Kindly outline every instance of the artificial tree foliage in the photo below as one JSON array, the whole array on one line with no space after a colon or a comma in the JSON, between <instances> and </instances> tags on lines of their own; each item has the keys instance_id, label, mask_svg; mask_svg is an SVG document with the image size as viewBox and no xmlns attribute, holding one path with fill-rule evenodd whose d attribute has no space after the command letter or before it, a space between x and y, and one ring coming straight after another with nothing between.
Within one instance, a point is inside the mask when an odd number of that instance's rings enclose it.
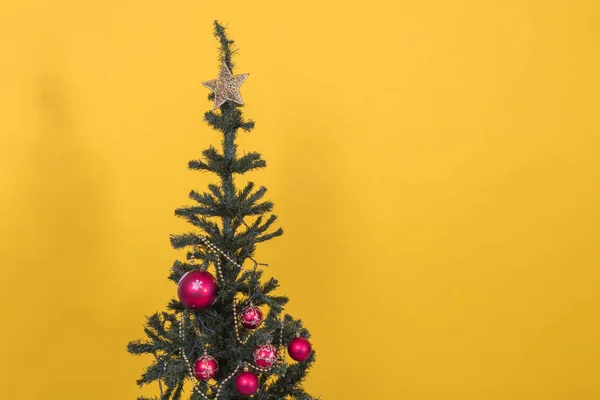
<instances>
[{"instance_id":1,"label":"artificial tree foliage","mask_svg":"<svg viewBox=\"0 0 600 400\"><path fill-rule=\"evenodd\" d=\"M235 176L265 167L266 163L256 151L239 154L236 139L239 131L250 132L254 127L254 122L243 117L242 106L231 101L227 101L217 109L205 112L204 121L221 135L221 148L211 146L203 151L200 159L190 161L188 165L191 170L214 173L219 179L219 184L210 184L206 192L191 191L189 196L196 204L176 209L175 215L186 220L193 226L190 232L171 235L171 243L174 249L186 249L186 262L175 261L168 278L176 284L185 273L194 269L208 269L218 278L219 294L215 304L210 308L202 310L186 310L176 297L170 300L165 311L155 313L148 317L144 329L146 338L128 343L128 351L134 355L149 354L155 357L137 382L140 386L157 382L161 393L159 397L138 397L138 400L204 400L204 396L191 389L188 368L180 352L182 348L191 364L207 350L219 363L219 370L214 380L207 382L198 381L198 388L208 399L214 399L218 384L244 362L253 363L253 350L269 341L278 347L280 359L270 371L259 373L260 387L253 400L313 399L303 388L302 383L315 359L314 351L305 362L295 362L281 357L287 343L298 334L306 338L311 337L301 321L283 313L288 297L277 295L278 281L274 278L264 276L263 265L253 259L257 244L282 235L283 229L273 227L278 217L272 213L274 203L263 199L267 189L263 186L257 188L251 180L241 190L236 187ZM235 300L238 311L251 302L267 311L262 325L252 332L247 342L242 345L236 338L232 306ZM229 39L223 26L215 20L214 35L219 41L220 60L233 72L234 41ZM223 385L218 398L223 400L244 399L234 388L234 378ZM201 235L244 268L238 268L225 257L206 246ZM214 269L217 261L221 266L223 280ZM244 338L250 333L240 326L239 331ZM183 318L183 340L179 330ZM207 97L213 101L214 92Z\"/></svg>"}]
</instances>

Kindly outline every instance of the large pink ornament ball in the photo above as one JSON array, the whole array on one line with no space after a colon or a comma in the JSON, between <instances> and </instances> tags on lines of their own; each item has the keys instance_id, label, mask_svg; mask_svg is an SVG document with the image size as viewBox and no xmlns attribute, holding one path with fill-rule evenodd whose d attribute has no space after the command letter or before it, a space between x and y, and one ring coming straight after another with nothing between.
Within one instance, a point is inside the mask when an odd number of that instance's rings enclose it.
<instances>
[{"instance_id":1,"label":"large pink ornament ball","mask_svg":"<svg viewBox=\"0 0 600 400\"><path fill-rule=\"evenodd\" d=\"M288 345L288 352L291 358L295 360L300 362L304 361L309 358L312 352L312 348L310 342L306 339L300 336L291 340Z\"/></svg>"},{"instance_id":2,"label":"large pink ornament ball","mask_svg":"<svg viewBox=\"0 0 600 400\"><path fill-rule=\"evenodd\" d=\"M180 300L186 308L195 309L204 309L212 306L216 301L218 293L218 288L216 280L214 276L208 272L197 270L192 270L183 275L178 284L178 295Z\"/></svg>"},{"instance_id":3,"label":"large pink ornament ball","mask_svg":"<svg viewBox=\"0 0 600 400\"><path fill-rule=\"evenodd\" d=\"M259 381L257 375L252 372L248 371L242 371L236 378L235 383L235 387L238 392L242 395L247 396L253 395L257 391L259 387Z\"/></svg>"},{"instance_id":4,"label":"large pink ornament ball","mask_svg":"<svg viewBox=\"0 0 600 400\"><path fill-rule=\"evenodd\" d=\"M257 366L264 368L269 368L273 366L277 360L278 353L276 348L270 344L268 344L261 346L257 347L253 353L254 360Z\"/></svg>"},{"instance_id":5,"label":"large pink ornament ball","mask_svg":"<svg viewBox=\"0 0 600 400\"><path fill-rule=\"evenodd\" d=\"M203 381L207 381L212 378L217 374L218 370L218 364L215 358L210 356L205 353L205 354L196 361L194 365L194 374L198 379Z\"/></svg>"},{"instance_id":6,"label":"large pink ornament ball","mask_svg":"<svg viewBox=\"0 0 600 400\"><path fill-rule=\"evenodd\" d=\"M258 328L263 321L263 315L261 310L253 305L249 305L242 310L240 317L241 322L244 327L250 329L254 329Z\"/></svg>"}]
</instances>

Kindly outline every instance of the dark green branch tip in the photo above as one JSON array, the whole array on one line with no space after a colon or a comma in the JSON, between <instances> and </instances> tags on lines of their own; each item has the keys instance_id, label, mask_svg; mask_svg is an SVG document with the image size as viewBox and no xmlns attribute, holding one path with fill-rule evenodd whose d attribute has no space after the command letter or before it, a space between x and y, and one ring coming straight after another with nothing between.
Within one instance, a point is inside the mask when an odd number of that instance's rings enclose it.
<instances>
[{"instance_id":1,"label":"dark green branch tip","mask_svg":"<svg viewBox=\"0 0 600 400\"><path fill-rule=\"evenodd\" d=\"M216 20L214 22L214 30L213 35L218 39L220 43L220 47L219 51L220 55L220 61L225 62L228 68L232 71L235 64L233 63L232 56L236 54L237 50L234 46L234 41L227 38L226 28Z\"/></svg>"}]
</instances>

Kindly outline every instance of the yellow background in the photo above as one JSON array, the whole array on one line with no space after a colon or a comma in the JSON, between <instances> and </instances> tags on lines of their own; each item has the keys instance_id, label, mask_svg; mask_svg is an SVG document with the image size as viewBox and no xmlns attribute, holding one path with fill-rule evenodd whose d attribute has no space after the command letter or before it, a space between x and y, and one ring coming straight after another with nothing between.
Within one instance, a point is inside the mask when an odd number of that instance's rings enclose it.
<instances>
[{"instance_id":1,"label":"yellow background","mask_svg":"<svg viewBox=\"0 0 600 400\"><path fill-rule=\"evenodd\" d=\"M201 82L215 77L219 67L211 23L216 18L226 21L240 49L237 72L251 72L243 88L246 115L258 124L251 134L241 134L240 149L261 151L269 167L249 177L267 188L286 235L261 246L256 258L267 263L291 300L287 311L303 319L313 335L319 359L305 386L326 400L357 399L600 399L600 100L600 7L598 1L278 1L18 0L0 5L0 179L2 399L134 399L139 393L154 394L155 387L139 390L134 383L150 358L135 358L124 351L128 341L142 336L144 316L163 308L176 289L166 278L173 260L182 255L169 247L168 235L189 229L172 215L192 188L203 190L213 176L186 171L186 163L219 137L202 122L203 112L211 107Z\"/></svg>"}]
</instances>

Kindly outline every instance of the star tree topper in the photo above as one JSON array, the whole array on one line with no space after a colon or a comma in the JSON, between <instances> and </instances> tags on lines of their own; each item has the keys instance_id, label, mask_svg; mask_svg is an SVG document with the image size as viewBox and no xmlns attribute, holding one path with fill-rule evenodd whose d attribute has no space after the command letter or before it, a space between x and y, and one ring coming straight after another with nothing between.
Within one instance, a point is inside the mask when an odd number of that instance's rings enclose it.
<instances>
[{"instance_id":1,"label":"star tree topper","mask_svg":"<svg viewBox=\"0 0 600 400\"><path fill-rule=\"evenodd\" d=\"M245 74L233 75L225 63L224 61L223 63L217 79L209 80L201 84L215 93L214 105L214 109L216 109L229 100L241 105L244 105L239 89L240 87L247 78L249 74Z\"/></svg>"}]
</instances>

